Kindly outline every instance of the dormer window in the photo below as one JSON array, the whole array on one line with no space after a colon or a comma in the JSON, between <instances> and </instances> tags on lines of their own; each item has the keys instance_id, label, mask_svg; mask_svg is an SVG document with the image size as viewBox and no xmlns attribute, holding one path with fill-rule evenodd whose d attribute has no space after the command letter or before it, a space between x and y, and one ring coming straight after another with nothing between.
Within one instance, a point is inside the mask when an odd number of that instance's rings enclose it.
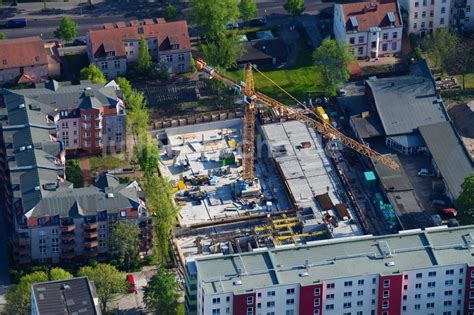
<instances>
[{"instance_id":1,"label":"dormer window","mask_svg":"<svg viewBox=\"0 0 474 315\"><path fill-rule=\"evenodd\" d=\"M110 51L106 53L106 56L109 57L114 57L115 55L115 51Z\"/></svg>"},{"instance_id":2,"label":"dormer window","mask_svg":"<svg viewBox=\"0 0 474 315\"><path fill-rule=\"evenodd\" d=\"M175 50L178 49L179 49L179 44L175 44L170 47Z\"/></svg>"},{"instance_id":3,"label":"dormer window","mask_svg":"<svg viewBox=\"0 0 474 315\"><path fill-rule=\"evenodd\" d=\"M141 34L145 33L144 32L144 28L143 27L139 27L138 29L138 33Z\"/></svg>"},{"instance_id":4,"label":"dormer window","mask_svg":"<svg viewBox=\"0 0 474 315\"><path fill-rule=\"evenodd\" d=\"M8 64L7 59L3 59L3 65L7 65Z\"/></svg>"},{"instance_id":5,"label":"dormer window","mask_svg":"<svg viewBox=\"0 0 474 315\"><path fill-rule=\"evenodd\" d=\"M39 62L40 59L39 56L35 56L35 61L38 62Z\"/></svg>"}]
</instances>

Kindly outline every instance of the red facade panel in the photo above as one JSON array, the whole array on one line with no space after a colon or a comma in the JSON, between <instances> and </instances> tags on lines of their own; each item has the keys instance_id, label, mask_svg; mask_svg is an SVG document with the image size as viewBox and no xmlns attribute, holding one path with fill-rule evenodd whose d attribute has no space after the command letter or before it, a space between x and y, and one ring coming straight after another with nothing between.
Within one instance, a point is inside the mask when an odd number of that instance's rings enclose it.
<instances>
[{"instance_id":1,"label":"red facade panel","mask_svg":"<svg viewBox=\"0 0 474 315\"><path fill-rule=\"evenodd\" d=\"M378 295L378 309L377 314L381 315L385 314L392 315L397 314L401 314L402 288L402 283L403 279L401 274L399 275L380 276Z\"/></svg>"},{"instance_id":2,"label":"red facade panel","mask_svg":"<svg viewBox=\"0 0 474 315\"><path fill-rule=\"evenodd\" d=\"M304 286L300 287L300 296L299 307L301 315L311 315L315 314L315 309L318 309L320 314L322 314L322 308L323 300L322 302L323 292L323 285L321 284L316 285Z\"/></svg>"},{"instance_id":3,"label":"red facade panel","mask_svg":"<svg viewBox=\"0 0 474 315\"><path fill-rule=\"evenodd\" d=\"M468 266L466 274L466 280L465 301L465 305L464 314L470 315L474 315L474 305L472 309L470 309L469 304L472 303L474 304L474 270L474 266Z\"/></svg>"},{"instance_id":4,"label":"red facade panel","mask_svg":"<svg viewBox=\"0 0 474 315\"><path fill-rule=\"evenodd\" d=\"M238 295L234 295L233 302L233 314L236 315L248 315L247 310L252 307L252 314L256 314L256 294L254 291L253 293ZM251 297L252 303L249 303L249 299L247 299Z\"/></svg>"}]
</instances>

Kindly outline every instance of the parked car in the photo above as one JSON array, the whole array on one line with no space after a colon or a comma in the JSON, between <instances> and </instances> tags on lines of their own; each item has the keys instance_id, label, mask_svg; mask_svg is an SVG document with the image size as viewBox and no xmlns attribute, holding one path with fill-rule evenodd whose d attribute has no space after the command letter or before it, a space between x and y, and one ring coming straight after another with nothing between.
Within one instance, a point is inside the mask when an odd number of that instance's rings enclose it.
<instances>
[{"instance_id":1,"label":"parked car","mask_svg":"<svg viewBox=\"0 0 474 315\"><path fill-rule=\"evenodd\" d=\"M72 44L72 46L83 46L87 45L87 44L86 40L77 38L77 39L74 40Z\"/></svg>"},{"instance_id":2,"label":"parked car","mask_svg":"<svg viewBox=\"0 0 474 315\"><path fill-rule=\"evenodd\" d=\"M254 19L249 22L250 26L253 27L264 26L266 24L266 20L263 18L257 18L259 19Z\"/></svg>"},{"instance_id":3,"label":"parked car","mask_svg":"<svg viewBox=\"0 0 474 315\"><path fill-rule=\"evenodd\" d=\"M433 223L435 226L439 226L443 224L442 219L440 215L436 214L437 215L432 215L431 218L433 222Z\"/></svg>"},{"instance_id":4,"label":"parked car","mask_svg":"<svg viewBox=\"0 0 474 315\"><path fill-rule=\"evenodd\" d=\"M439 210L439 212L440 216L444 219L449 219L456 218L458 213L456 209L452 208L443 208Z\"/></svg>"},{"instance_id":5,"label":"parked car","mask_svg":"<svg viewBox=\"0 0 474 315\"><path fill-rule=\"evenodd\" d=\"M48 42L48 43L53 45L58 48L61 48L62 47L62 43L57 40L51 40L49 41Z\"/></svg>"},{"instance_id":6,"label":"parked car","mask_svg":"<svg viewBox=\"0 0 474 315\"><path fill-rule=\"evenodd\" d=\"M458 221L454 218L453 218L449 220L448 223L448 227L455 227L460 225Z\"/></svg>"},{"instance_id":7,"label":"parked car","mask_svg":"<svg viewBox=\"0 0 474 315\"><path fill-rule=\"evenodd\" d=\"M5 25L6 28L22 28L27 26L27 19L23 18L17 18L9 20L8 20Z\"/></svg>"},{"instance_id":8,"label":"parked car","mask_svg":"<svg viewBox=\"0 0 474 315\"><path fill-rule=\"evenodd\" d=\"M425 168L421 168L418 172L417 175L420 176L424 177L425 176L429 176L433 175L429 172L429 170Z\"/></svg>"},{"instance_id":9,"label":"parked car","mask_svg":"<svg viewBox=\"0 0 474 315\"><path fill-rule=\"evenodd\" d=\"M132 293L136 292L136 286L134 276L133 274L128 274L126 277L126 278L128 289L129 292Z\"/></svg>"}]
</instances>

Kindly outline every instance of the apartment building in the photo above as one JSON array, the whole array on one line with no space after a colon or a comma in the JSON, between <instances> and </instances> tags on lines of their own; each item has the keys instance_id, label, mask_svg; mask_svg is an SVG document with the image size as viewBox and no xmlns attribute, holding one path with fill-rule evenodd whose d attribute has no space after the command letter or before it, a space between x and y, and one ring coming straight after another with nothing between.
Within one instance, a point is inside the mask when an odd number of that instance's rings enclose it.
<instances>
[{"instance_id":1,"label":"apartment building","mask_svg":"<svg viewBox=\"0 0 474 315\"><path fill-rule=\"evenodd\" d=\"M468 32L474 30L474 0L453 0L452 5L450 23L452 28L457 31L461 33L468 31Z\"/></svg>"},{"instance_id":2,"label":"apartment building","mask_svg":"<svg viewBox=\"0 0 474 315\"><path fill-rule=\"evenodd\" d=\"M185 272L186 280L186 307L189 314L288 315L357 314L396 315L400 314L449 315L474 315L474 262L472 258L474 247L474 225L454 228L440 227L405 231L398 234L374 237L370 235L320 241L300 246L283 246L271 249L263 248L242 254L201 256L188 259Z\"/></svg>"},{"instance_id":3,"label":"apartment building","mask_svg":"<svg viewBox=\"0 0 474 315\"><path fill-rule=\"evenodd\" d=\"M376 58L390 54L396 54L401 51L402 39L402 21L397 0L381 0L379 1L366 1L342 4L335 4L334 11L334 22L333 27L336 40L344 42L348 44L354 55L358 58Z\"/></svg>"},{"instance_id":4,"label":"apartment building","mask_svg":"<svg viewBox=\"0 0 474 315\"><path fill-rule=\"evenodd\" d=\"M25 106L25 110L52 121L56 125L57 138L62 141L64 148L68 154L99 154L105 152L121 152L125 146L126 135L125 106L121 98L121 92L117 84L113 81L105 85L92 83L88 81L82 81L78 86L62 82L57 82L53 80L43 84L37 84L35 88L14 90L0 90L0 94L7 106L9 102L15 103L20 102ZM7 115L3 118L8 120Z\"/></svg>"},{"instance_id":5,"label":"apartment building","mask_svg":"<svg viewBox=\"0 0 474 315\"><path fill-rule=\"evenodd\" d=\"M93 315L101 315L99 301L94 283L90 281L87 277L78 277L73 279L37 283L32 285L31 292L31 315L38 315L61 314L68 315L78 314Z\"/></svg>"},{"instance_id":6,"label":"apartment building","mask_svg":"<svg viewBox=\"0 0 474 315\"><path fill-rule=\"evenodd\" d=\"M151 57L155 60L165 64L169 73L180 73L190 71L191 47L187 24L185 20L181 21L167 22L161 18L156 19L146 19L143 21L118 22L114 24L105 24L102 29L96 30L91 30L88 34L88 54L90 62L96 64L101 70L107 78L114 78L126 73L128 64L137 61L139 49L139 41L143 36L146 40Z\"/></svg>"},{"instance_id":7,"label":"apartment building","mask_svg":"<svg viewBox=\"0 0 474 315\"><path fill-rule=\"evenodd\" d=\"M48 60L43 41L40 37L25 37L27 38L10 39L0 40L0 85L7 84L27 83L45 81L48 76Z\"/></svg>"},{"instance_id":8,"label":"apartment building","mask_svg":"<svg viewBox=\"0 0 474 315\"><path fill-rule=\"evenodd\" d=\"M430 34L437 29L450 26L450 18L452 3L455 0L400 0L400 5L402 9L402 14L407 32L423 37Z\"/></svg>"}]
</instances>

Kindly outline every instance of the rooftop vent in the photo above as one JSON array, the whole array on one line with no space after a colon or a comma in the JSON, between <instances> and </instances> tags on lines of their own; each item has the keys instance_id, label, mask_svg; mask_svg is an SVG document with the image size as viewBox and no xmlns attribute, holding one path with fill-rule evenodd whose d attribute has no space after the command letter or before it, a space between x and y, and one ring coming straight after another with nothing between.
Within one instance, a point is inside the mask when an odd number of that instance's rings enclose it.
<instances>
[{"instance_id":1,"label":"rooftop vent","mask_svg":"<svg viewBox=\"0 0 474 315\"><path fill-rule=\"evenodd\" d=\"M55 191L57 189L58 185L56 182L49 182L51 183L47 183L43 185L43 189L49 191Z\"/></svg>"},{"instance_id":2,"label":"rooftop vent","mask_svg":"<svg viewBox=\"0 0 474 315\"><path fill-rule=\"evenodd\" d=\"M26 150L26 148L27 147L23 146L19 148L19 152L20 150L21 152Z\"/></svg>"},{"instance_id":3,"label":"rooftop vent","mask_svg":"<svg viewBox=\"0 0 474 315\"><path fill-rule=\"evenodd\" d=\"M34 147L31 145L27 145L26 147L27 149L31 149Z\"/></svg>"},{"instance_id":4,"label":"rooftop vent","mask_svg":"<svg viewBox=\"0 0 474 315\"><path fill-rule=\"evenodd\" d=\"M114 194L112 193L107 193L107 198L114 198Z\"/></svg>"},{"instance_id":5,"label":"rooftop vent","mask_svg":"<svg viewBox=\"0 0 474 315\"><path fill-rule=\"evenodd\" d=\"M242 281L241 280L237 280L233 282L233 285L237 286L242 285Z\"/></svg>"},{"instance_id":6,"label":"rooftop vent","mask_svg":"<svg viewBox=\"0 0 474 315\"><path fill-rule=\"evenodd\" d=\"M25 103L24 105L23 103L19 105L18 108L20 109L25 108Z\"/></svg>"},{"instance_id":7,"label":"rooftop vent","mask_svg":"<svg viewBox=\"0 0 474 315\"><path fill-rule=\"evenodd\" d=\"M395 262L391 261L388 262L387 263L386 261L385 266L390 267L391 267L395 266Z\"/></svg>"},{"instance_id":8,"label":"rooftop vent","mask_svg":"<svg viewBox=\"0 0 474 315\"><path fill-rule=\"evenodd\" d=\"M67 290L71 289L70 285L64 284L62 287L63 290Z\"/></svg>"},{"instance_id":9,"label":"rooftop vent","mask_svg":"<svg viewBox=\"0 0 474 315\"><path fill-rule=\"evenodd\" d=\"M301 277L308 277L309 275L310 274L306 271L302 271L304 272L300 272L299 275Z\"/></svg>"},{"instance_id":10,"label":"rooftop vent","mask_svg":"<svg viewBox=\"0 0 474 315\"><path fill-rule=\"evenodd\" d=\"M40 189L40 186L35 186L34 189L36 191L40 191L41 187Z\"/></svg>"}]
</instances>

